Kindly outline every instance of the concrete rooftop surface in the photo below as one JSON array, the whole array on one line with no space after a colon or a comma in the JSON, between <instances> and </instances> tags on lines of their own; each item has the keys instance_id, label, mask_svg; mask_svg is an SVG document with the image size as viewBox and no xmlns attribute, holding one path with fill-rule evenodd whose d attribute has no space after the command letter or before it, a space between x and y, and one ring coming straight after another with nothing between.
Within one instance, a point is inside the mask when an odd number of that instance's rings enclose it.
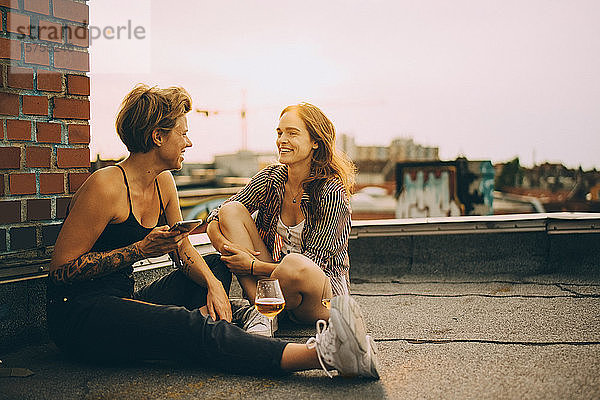
<instances>
[{"instance_id":1,"label":"concrete rooftop surface","mask_svg":"<svg viewBox=\"0 0 600 400\"><path fill-rule=\"evenodd\" d=\"M353 282L353 294L361 306L368 328L378 344L381 380L375 381L337 377L330 379L320 370L294 373L284 377L244 376L200 369L191 365L151 362L113 366L89 365L65 359L51 343L29 346L1 356L3 368L28 368L35 374L27 377L0 377L0 399L197 399L202 398L257 399L347 399L351 398L374 399L384 398L455 399L473 398L482 399L599 399L600 393L600 279L553 274L526 276L495 275L442 278L436 275L403 275L401 279L378 276L371 279L358 279ZM296 342L305 342L314 332L314 328L281 326L276 336Z\"/></svg>"}]
</instances>

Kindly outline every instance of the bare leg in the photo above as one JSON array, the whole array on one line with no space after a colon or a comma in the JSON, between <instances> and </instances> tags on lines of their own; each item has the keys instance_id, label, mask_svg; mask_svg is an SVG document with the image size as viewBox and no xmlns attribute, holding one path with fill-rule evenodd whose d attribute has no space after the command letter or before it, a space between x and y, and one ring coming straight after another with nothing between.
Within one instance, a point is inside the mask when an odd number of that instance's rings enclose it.
<instances>
[{"instance_id":1,"label":"bare leg","mask_svg":"<svg viewBox=\"0 0 600 400\"><path fill-rule=\"evenodd\" d=\"M279 265L270 276L279 280L286 302L286 309L291 311L296 319L302 322L309 323L313 323L320 319L328 320L329 316L329 310L321 303L322 297L331 298L331 286L330 281L319 266L307 257L300 254L290 254L285 256Z\"/></svg>"},{"instance_id":2,"label":"bare leg","mask_svg":"<svg viewBox=\"0 0 600 400\"><path fill-rule=\"evenodd\" d=\"M273 263L273 260L269 251L263 242L259 234L254 221L244 205L238 202L230 202L223 205L219 211L219 226L224 236L230 241L243 248L252 249L261 253L256 257L262 261ZM246 275L242 276L236 276L239 282L251 303L254 302L256 291L256 283L259 277Z\"/></svg>"},{"instance_id":3,"label":"bare leg","mask_svg":"<svg viewBox=\"0 0 600 400\"><path fill-rule=\"evenodd\" d=\"M310 349L304 344L289 343L284 349L281 361L281 369L288 371L295 371L313 369L321 368L317 354L316 349Z\"/></svg>"}]
</instances>

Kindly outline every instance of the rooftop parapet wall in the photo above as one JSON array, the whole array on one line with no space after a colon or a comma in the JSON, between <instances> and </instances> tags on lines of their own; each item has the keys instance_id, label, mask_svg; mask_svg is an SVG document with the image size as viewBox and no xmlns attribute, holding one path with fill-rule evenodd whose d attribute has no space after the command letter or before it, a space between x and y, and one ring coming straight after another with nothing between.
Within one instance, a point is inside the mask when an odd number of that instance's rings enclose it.
<instances>
[{"instance_id":1,"label":"rooftop parapet wall","mask_svg":"<svg viewBox=\"0 0 600 400\"><path fill-rule=\"evenodd\" d=\"M6 268L20 268L46 262L60 229L70 198L89 174L90 158L89 152L90 132L89 125L90 107L89 103L90 83L86 73L89 69L88 38L88 6L85 1L57 0L0 0L1 23L0 28L0 273Z\"/></svg>"},{"instance_id":2,"label":"rooftop parapet wall","mask_svg":"<svg viewBox=\"0 0 600 400\"><path fill-rule=\"evenodd\" d=\"M521 276L560 273L574 275L589 275L600 276L600 261L597 250L600 246L600 213L547 213L514 215L407 219L400 220L354 221L349 248L351 264L350 277L367 278L372 275L398 276L410 274L436 274L440 276L509 274Z\"/></svg>"}]
</instances>

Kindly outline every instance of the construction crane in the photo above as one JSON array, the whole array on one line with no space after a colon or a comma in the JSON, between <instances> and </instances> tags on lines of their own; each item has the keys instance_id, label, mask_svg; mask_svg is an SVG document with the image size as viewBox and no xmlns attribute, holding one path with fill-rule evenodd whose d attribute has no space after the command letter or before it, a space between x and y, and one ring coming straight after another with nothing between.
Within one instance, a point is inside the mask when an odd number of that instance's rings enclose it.
<instances>
[{"instance_id":1,"label":"construction crane","mask_svg":"<svg viewBox=\"0 0 600 400\"><path fill-rule=\"evenodd\" d=\"M202 108L196 108L194 111L207 117L224 113L235 113L240 115L241 119L241 151L247 151L247 138L248 132L247 119L246 90L242 90L242 104L240 109L234 110L214 110ZM375 106L385 104L385 102L380 100L376 102L342 102L326 103L327 106L332 107L356 107ZM262 107L271 109L272 107Z\"/></svg>"},{"instance_id":2,"label":"construction crane","mask_svg":"<svg viewBox=\"0 0 600 400\"><path fill-rule=\"evenodd\" d=\"M247 91L243 90L242 95L242 104L240 110L234 110L235 113L239 113L241 120L241 150L246 152L247 148L247 115L246 96L246 92ZM233 112L230 110L225 111L221 110L215 110L195 108L195 112L196 112L205 116L206 117L213 115L217 115L222 113Z\"/></svg>"}]
</instances>

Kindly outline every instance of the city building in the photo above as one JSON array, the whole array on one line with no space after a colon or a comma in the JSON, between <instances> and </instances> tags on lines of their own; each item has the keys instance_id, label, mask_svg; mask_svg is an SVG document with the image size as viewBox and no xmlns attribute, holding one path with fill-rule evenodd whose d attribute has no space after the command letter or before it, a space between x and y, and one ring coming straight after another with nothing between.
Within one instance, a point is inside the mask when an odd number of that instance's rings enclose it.
<instances>
[{"instance_id":1,"label":"city building","mask_svg":"<svg viewBox=\"0 0 600 400\"><path fill-rule=\"evenodd\" d=\"M214 162L215 167L218 171L218 175L225 176L244 177L248 178L253 176L259 171L266 166L277 162L277 156L273 153L257 153L252 151L242 150L235 153L215 155Z\"/></svg>"}]
</instances>

